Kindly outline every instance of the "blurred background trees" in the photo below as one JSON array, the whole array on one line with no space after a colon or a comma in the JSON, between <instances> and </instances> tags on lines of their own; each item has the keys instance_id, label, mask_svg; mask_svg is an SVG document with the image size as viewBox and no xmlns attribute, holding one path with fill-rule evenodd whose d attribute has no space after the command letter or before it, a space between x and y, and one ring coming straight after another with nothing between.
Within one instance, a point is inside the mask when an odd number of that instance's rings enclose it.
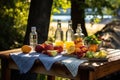
<instances>
[{"instance_id":1,"label":"blurred background trees","mask_svg":"<svg viewBox=\"0 0 120 80\"><path fill-rule=\"evenodd\" d=\"M25 34L25 31L27 26L27 22L29 11L30 1L28 0L0 0L0 32L0 43L1 47L0 50L4 50L9 49L20 47L23 43ZM94 0L72 0L72 1L76 1L77 5L76 10L79 9L77 10L81 9L85 11L88 8L92 9L92 12L95 12L91 15L94 15L93 21L99 22L99 20L98 21L96 15L101 15L102 18L100 20L102 20L104 14L113 15L111 16L116 17L117 15L117 10L120 9L120 0L100 0L102 1ZM57 12L58 13L60 13L60 9L64 9L62 10L66 11L66 9L71 8L71 4L71 0L53 0L52 12L51 13L52 15ZM77 18L79 19L83 19L79 21L86 19L84 18L87 14L83 12L78 12L79 14L79 16L84 16L81 18ZM76 24L74 20L78 20L74 18L73 23L75 26ZM75 14L71 14L71 16L78 16ZM85 2L80 2L83 1ZM82 22L84 23L86 22ZM84 26L84 24L82 25ZM86 28L82 28L84 29Z\"/></svg>"},{"instance_id":2,"label":"blurred background trees","mask_svg":"<svg viewBox=\"0 0 120 80\"><path fill-rule=\"evenodd\" d=\"M16 47L16 48L21 46L23 41L24 36L27 22L29 7L29 2L27 2L24 0L0 0L0 31L1 29L0 34L0 46L1 44L0 50L2 50L11 49Z\"/></svg>"}]
</instances>

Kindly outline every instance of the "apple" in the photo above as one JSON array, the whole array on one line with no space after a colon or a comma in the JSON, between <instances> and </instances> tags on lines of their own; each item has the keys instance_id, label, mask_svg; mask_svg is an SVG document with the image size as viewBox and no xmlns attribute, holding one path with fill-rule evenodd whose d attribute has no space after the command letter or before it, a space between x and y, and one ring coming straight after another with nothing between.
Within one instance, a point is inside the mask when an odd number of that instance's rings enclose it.
<instances>
[{"instance_id":1,"label":"apple","mask_svg":"<svg viewBox=\"0 0 120 80\"><path fill-rule=\"evenodd\" d=\"M49 44L45 45L45 50L54 50L54 46L52 44Z\"/></svg>"},{"instance_id":2,"label":"apple","mask_svg":"<svg viewBox=\"0 0 120 80\"><path fill-rule=\"evenodd\" d=\"M47 50L47 55L52 56L56 56L58 54L57 50Z\"/></svg>"},{"instance_id":3,"label":"apple","mask_svg":"<svg viewBox=\"0 0 120 80\"><path fill-rule=\"evenodd\" d=\"M61 46L54 46L54 50L57 50L58 53L61 53L63 51L63 47Z\"/></svg>"},{"instance_id":4,"label":"apple","mask_svg":"<svg viewBox=\"0 0 120 80\"><path fill-rule=\"evenodd\" d=\"M41 45L39 44L35 46L35 51L41 53L44 49L45 48Z\"/></svg>"}]
</instances>

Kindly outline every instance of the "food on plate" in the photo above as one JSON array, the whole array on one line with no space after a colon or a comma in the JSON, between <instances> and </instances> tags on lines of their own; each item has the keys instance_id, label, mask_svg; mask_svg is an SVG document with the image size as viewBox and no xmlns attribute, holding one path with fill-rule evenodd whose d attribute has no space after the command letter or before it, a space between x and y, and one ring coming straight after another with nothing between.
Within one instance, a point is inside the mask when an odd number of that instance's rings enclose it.
<instances>
[{"instance_id":1,"label":"food on plate","mask_svg":"<svg viewBox=\"0 0 120 80\"><path fill-rule=\"evenodd\" d=\"M74 46L75 46L75 45L73 41L66 41L65 44L65 49L69 49L69 47Z\"/></svg>"},{"instance_id":2,"label":"food on plate","mask_svg":"<svg viewBox=\"0 0 120 80\"><path fill-rule=\"evenodd\" d=\"M100 50L99 53L99 57L102 58L106 58L107 56L107 51L104 50Z\"/></svg>"},{"instance_id":3,"label":"food on plate","mask_svg":"<svg viewBox=\"0 0 120 80\"><path fill-rule=\"evenodd\" d=\"M98 45L96 44L90 44L88 50L91 51L92 51L96 52L98 49Z\"/></svg>"},{"instance_id":4,"label":"food on plate","mask_svg":"<svg viewBox=\"0 0 120 80\"><path fill-rule=\"evenodd\" d=\"M57 50L47 50L47 55L52 56L56 56L58 54Z\"/></svg>"},{"instance_id":5,"label":"food on plate","mask_svg":"<svg viewBox=\"0 0 120 80\"><path fill-rule=\"evenodd\" d=\"M86 52L88 51L87 47L83 46L75 48L75 53L79 58L84 57Z\"/></svg>"},{"instance_id":6,"label":"food on plate","mask_svg":"<svg viewBox=\"0 0 120 80\"><path fill-rule=\"evenodd\" d=\"M66 49L67 53L67 54L71 54L75 52L75 46L70 46Z\"/></svg>"},{"instance_id":7,"label":"food on plate","mask_svg":"<svg viewBox=\"0 0 120 80\"><path fill-rule=\"evenodd\" d=\"M21 48L22 52L25 53L31 53L29 52L33 49L28 45L23 45Z\"/></svg>"},{"instance_id":8,"label":"food on plate","mask_svg":"<svg viewBox=\"0 0 120 80\"><path fill-rule=\"evenodd\" d=\"M96 52L91 51L87 51L85 55L85 57L90 58L94 58L93 54Z\"/></svg>"},{"instance_id":9,"label":"food on plate","mask_svg":"<svg viewBox=\"0 0 120 80\"><path fill-rule=\"evenodd\" d=\"M64 47L64 42L62 41L55 41L55 45L54 43L55 46L60 46Z\"/></svg>"},{"instance_id":10,"label":"food on plate","mask_svg":"<svg viewBox=\"0 0 120 80\"><path fill-rule=\"evenodd\" d=\"M88 58L106 58L107 56L107 52L105 50L101 50L96 52L92 51L87 51L85 56Z\"/></svg>"},{"instance_id":11,"label":"food on plate","mask_svg":"<svg viewBox=\"0 0 120 80\"><path fill-rule=\"evenodd\" d=\"M99 52L96 52L93 54L94 58L100 58Z\"/></svg>"},{"instance_id":12,"label":"food on plate","mask_svg":"<svg viewBox=\"0 0 120 80\"><path fill-rule=\"evenodd\" d=\"M54 46L54 50L57 50L58 53L61 53L63 51L63 47L61 46Z\"/></svg>"},{"instance_id":13,"label":"food on plate","mask_svg":"<svg viewBox=\"0 0 120 80\"><path fill-rule=\"evenodd\" d=\"M41 53L44 49L44 47L40 44L39 44L35 46L35 51Z\"/></svg>"},{"instance_id":14,"label":"food on plate","mask_svg":"<svg viewBox=\"0 0 120 80\"><path fill-rule=\"evenodd\" d=\"M47 44L44 46L45 50L54 50L54 46L51 44Z\"/></svg>"},{"instance_id":15,"label":"food on plate","mask_svg":"<svg viewBox=\"0 0 120 80\"><path fill-rule=\"evenodd\" d=\"M78 47L84 46L82 38L78 38L74 40L75 45L76 49Z\"/></svg>"}]
</instances>

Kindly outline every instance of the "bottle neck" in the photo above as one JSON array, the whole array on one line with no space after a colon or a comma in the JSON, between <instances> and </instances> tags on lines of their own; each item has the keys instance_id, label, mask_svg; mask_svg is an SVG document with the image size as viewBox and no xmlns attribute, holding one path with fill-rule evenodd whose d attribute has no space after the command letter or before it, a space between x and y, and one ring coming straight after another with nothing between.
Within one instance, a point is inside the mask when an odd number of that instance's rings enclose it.
<instances>
[{"instance_id":1,"label":"bottle neck","mask_svg":"<svg viewBox=\"0 0 120 80\"><path fill-rule=\"evenodd\" d=\"M61 28L61 23L58 23L57 26L57 28Z\"/></svg>"}]
</instances>

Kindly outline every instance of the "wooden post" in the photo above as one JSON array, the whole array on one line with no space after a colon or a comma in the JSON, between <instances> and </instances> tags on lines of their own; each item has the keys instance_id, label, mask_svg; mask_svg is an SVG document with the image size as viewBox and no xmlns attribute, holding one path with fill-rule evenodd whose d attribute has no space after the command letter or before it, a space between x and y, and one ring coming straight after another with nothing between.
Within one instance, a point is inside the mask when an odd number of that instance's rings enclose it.
<instances>
[{"instance_id":1,"label":"wooden post","mask_svg":"<svg viewBox=\"0 0 120 80\"><path fill-rule=\"evenodd\" d=\"M8 64L8 59L1 59L1 79L0 80L10 80L10 70L8 65L9 63Z\"/></svg>"}]
</instances>

